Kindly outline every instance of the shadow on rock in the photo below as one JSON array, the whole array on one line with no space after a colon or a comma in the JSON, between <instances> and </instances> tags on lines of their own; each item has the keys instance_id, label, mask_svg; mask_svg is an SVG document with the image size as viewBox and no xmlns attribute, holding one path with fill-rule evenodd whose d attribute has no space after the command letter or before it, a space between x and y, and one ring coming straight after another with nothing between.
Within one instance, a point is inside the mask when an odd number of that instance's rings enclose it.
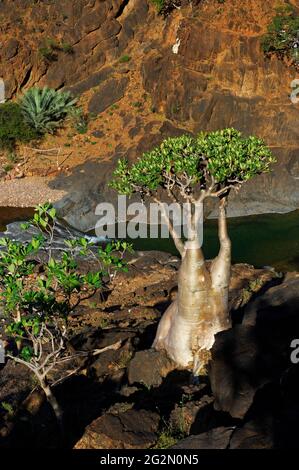
<instances>
[{"instance_id":1,"label":"shadow on rock","mask_svg":"<svg viewBox=\"0 0 299 470\"><path fill-rule=\"evenodd\" d=\"M298 391L299 369L292 363L290 358L291 350L290 345L292 340L299 335L299 317L298 313L299 297L299 279L295 276L288 276L282 284L272 287L249 303L245 310L242 324L218 334L212 350L212 359L210 367L210 378L216 409L227 412L233 417L245 420L245 424L234 432L231 443L231 448L282 447L290 447L294 442L294 429L295 422L298 417L298 406L295 399L294 389ZM290 424L289 420L290 416L294 416Z\"/></svg>"}]
</instances>

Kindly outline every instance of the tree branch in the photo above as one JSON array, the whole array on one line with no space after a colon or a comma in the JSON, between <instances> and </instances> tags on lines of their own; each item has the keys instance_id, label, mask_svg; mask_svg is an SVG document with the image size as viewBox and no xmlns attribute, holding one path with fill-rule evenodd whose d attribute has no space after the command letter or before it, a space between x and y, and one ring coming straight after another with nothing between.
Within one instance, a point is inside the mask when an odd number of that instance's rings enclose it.
<instances>
[{"instance_id":1,"label":"tree branch","mask_svg":"<svg viewBox=\"0 0 299 470\"><path fill-rule=\"evenodd\" d=\"M230 241L228 233L227 224L226 208L227 204L227 199L223 197L220 201L219 208L219 222L218 231L219 239L222 246L224 244L230 248Z\"/></svg>"},{"instance_id":2,"label":"tree branch","mask_svg":"<svg viewBox=\"0 0 299 470\"><path fill-rule=\"evenodd\" d=\"M219 207L218 230L218 234L220 245L220 249L217 257L213 261L211 269L212 279L214 287L223 288L228 287L230 279L231 257L231 242L228 234L227 225L226 209L227 201L225 197L220 200Z\"/></svg>"},{"instance_id":3,"label":"tree branch","mask_svg":"<svg viewBox=\"0 0 299 470\"><path fill-rule=\"evenodd\" d=\"M159 199L155 198L154 199L154 200L161 208L164 217L167 223L169 230L170 233L174 241L176 247L182 257L183 257L185 249L184 244L182 240L179 236L174 227L172 222L169 217L165 209L164 205Z\"/></svg>"}]
</instances>

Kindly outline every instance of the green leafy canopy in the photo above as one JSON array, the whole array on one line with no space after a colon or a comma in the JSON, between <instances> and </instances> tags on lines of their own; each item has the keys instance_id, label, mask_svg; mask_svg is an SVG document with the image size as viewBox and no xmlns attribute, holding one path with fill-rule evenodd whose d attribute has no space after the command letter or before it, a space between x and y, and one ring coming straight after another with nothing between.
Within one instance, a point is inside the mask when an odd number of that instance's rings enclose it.
<instances>
[{"instance_id":1,"label":"green leafy canopy","mask_svg":"<svg viewBox=\"0 0 299 470\"><path fill-rule=\"evenodd\" d=\"M171 183L173 185L180 185L182 181L188 181L190 188L206 189L213 180L218 189L239 185L259 174L270 171L270 165L276 161L270 150L261 139L251 136L246 138L237 130L231 128L207 133L201 133L195 137L187 135L166 139L162 144L151 151L143 154L131 167L126 160L119 160L110 185L120 193L129 196L136 192L146 195L151 195L160 187L164 188Z\"/></svg>"}]
</instances>

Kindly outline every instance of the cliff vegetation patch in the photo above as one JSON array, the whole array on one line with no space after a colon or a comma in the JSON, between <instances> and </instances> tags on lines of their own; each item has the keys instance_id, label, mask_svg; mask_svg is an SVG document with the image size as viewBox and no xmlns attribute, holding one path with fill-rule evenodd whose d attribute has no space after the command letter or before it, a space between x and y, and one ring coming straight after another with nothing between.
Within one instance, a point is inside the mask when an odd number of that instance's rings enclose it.
<instances>
[{"instance_id":1,"label":"cliff vegetation patch","mask_svg":"<svg viewBox=\"0 0 299 470\"><path fill-rule=\"evenodd\" d=\"M281 59L286 59L290 60L292 64L299 65L299 17L298 13L294 7L290 5L287 5L276 8L276 14L268 26L268 31L263 37L261 43L264 53L268 56L275 54Z\"/></svg>"}]
</instances>

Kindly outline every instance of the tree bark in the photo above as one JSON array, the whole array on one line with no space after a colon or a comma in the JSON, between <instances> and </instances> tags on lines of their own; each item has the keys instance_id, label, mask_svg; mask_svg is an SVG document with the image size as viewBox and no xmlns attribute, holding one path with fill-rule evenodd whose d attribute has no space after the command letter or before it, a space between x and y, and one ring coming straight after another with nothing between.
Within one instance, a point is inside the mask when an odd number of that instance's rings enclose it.
<instances>
[{"instance_id":1,"label":"tree bark","mask_svg":"<svg viewBox=\"0 0 299 470\"><path fill-rule=\"evenodd\" d=\"M218 318L219 328L224 329L230 328L231 322L228 312L228 302L229 286L231 274L231 242L229 237L227 228L226 205L227 203L226 198L222 198L220 202L219 209L218 230L218 234L220 245L219 255L213 260L211 268L212 286L216 299L218 295L219 306L218 309Z\"/></svg>"},{"instance_id":2,"label":"tree bark","mask_svg":"<svg viewBox=\"0 0 299 470\"><path fill-rule=\"evenodd\" d=\"M195 234L191 229L192 238L186 242L178 277L178 297L168 308L161 319L153 346L157 350L165 350L172 359L180 366L193 369L193 374L197 375L202 365L201 355L203 351L209 351L214 343L215 334L231 326L228 309L228 290L230 277L231 257L231 246L227 231L226 212L226 202L224 198L220 201L219 210L218 232L220 245L219 253L208 270L200 244Z\"/></svg>"},{"instance_id":3,"label":"tree bark","mask_svg":"<svg viewBox=\"0 0 299 470\"><path fill-rule=\"evenodd\" d=\"M50 387L45 379L39 378L40 384L46 396L48 402L51 406L53 410L59 426L60 430L63 436L63 412Z\"/></svg>"}]
</instances>

